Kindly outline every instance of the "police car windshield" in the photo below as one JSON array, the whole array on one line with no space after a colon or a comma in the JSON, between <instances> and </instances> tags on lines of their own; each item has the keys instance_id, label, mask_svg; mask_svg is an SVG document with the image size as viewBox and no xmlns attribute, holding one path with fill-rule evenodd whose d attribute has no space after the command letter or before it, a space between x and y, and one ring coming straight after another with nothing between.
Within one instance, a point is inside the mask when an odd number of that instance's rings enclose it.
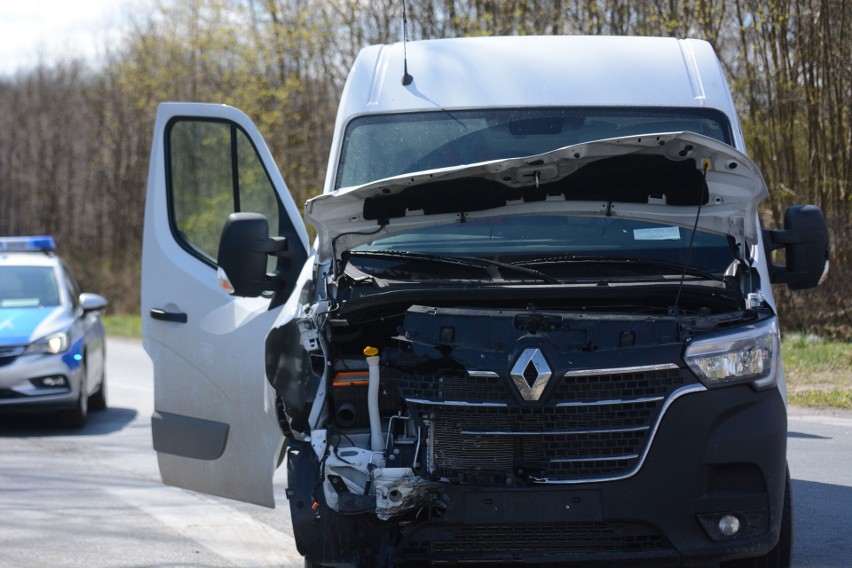
<instances>
[{"instance_id":1,"label":"police car windshield","mask_svg":"<svg viewBox=\"0 0 852 568\"><path fill-rule=\"evenodd\" d=\"M60 304L60 296L55 274L53 268L45 266L0 266L0 308L36 308L48 306L56 306Z\"/></svg>"},{"instance_id":2,"label":"police car windshield","mask_svg":"<svg viewBox=\"0 0 852 568\"><path fill-rule=\"evenodd\" d=\"M352 120L346 128L335 188L354 186L407 173L501 159L534 155L581 143L610 138L652 133L685 131L694 132L731 144L732 138L728 121L721 112L710 109L626 108L549 108L517 109L484 109L418 112L386 115L365 115Z\"/></svg>"}]
</instances>

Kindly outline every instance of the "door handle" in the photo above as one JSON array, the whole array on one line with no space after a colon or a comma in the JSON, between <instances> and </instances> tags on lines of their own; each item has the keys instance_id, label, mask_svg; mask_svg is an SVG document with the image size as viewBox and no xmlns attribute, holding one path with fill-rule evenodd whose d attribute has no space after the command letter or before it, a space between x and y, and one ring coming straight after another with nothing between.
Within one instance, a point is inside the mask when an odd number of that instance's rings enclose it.
<instances>
[{"instance_id":1,"label":"door handle","mask_svg":"<svg viewBox=\"0 0 852 568\"><path fill-rule=\"evenodd\" d=\"M180 323L187 323L188 317L186 313L180 312L171 312L158 308L150 308L150 316L154 319L171 322Z\"/></svg>"}]
</instances>

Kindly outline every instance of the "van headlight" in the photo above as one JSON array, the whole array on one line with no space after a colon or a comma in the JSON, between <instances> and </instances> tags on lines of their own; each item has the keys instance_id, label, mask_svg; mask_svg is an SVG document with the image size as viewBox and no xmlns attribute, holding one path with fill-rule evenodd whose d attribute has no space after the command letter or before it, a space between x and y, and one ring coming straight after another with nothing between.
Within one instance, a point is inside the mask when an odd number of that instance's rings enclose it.
<instances>
[{"instance_id":1,"label":"van headlight","mask_svg":"<svg viewBox=\"0 0 852 568\"><path fill-rule=\"evenodd\" d=\"M34 342L27 347L24 354L57 354L66 351L69 346L69 338L67 333L60 332L49 335Z\"/></svg>"},{"instance_id":2,"label":"van headlight","mask_svg":"<svg viewBox=\"0 0 852 568\"><path fill-rule=\"evenodd\" d=\"M708 388L747 382L751 382L757 389L763 389L773 386L776 381L776 370L779 353L779 337L776 319L772 319L749 326L733 333L695 340L686 348L684 359L688 366Z\"/></svg>"}]
</instances>

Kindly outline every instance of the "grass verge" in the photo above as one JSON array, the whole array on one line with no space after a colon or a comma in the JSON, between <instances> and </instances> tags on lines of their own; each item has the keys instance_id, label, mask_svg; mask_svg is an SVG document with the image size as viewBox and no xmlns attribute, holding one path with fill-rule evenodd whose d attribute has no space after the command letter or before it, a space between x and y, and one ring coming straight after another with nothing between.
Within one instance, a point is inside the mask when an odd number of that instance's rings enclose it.
<instances>
[{"instance_id":1,"label":"grass verge","mask_svg":"<svg viewBox=\"0 0 852 568\"><path fill-rule=\"evenodd\" d=\"M141 338L141 319L139 315L116 314L102 316L101 319L107 335L112 336L132 338Z\"/></svg>"},{"instance_id":2,"label":"grass verge","mask_svg":"<svg viewBox=\"0 0 852 568\"><path fill-rule=\"evenodd\" d=\"M852 409L852 390L838 388L825 391L811 390L788 392L788 401L791 405L811 407Z\"/></svg>"},{"instance_id":3,"label":"grass verge","mask_svg":"<svg viewBox=\"0 0 852 568\"><path fill-rule=\"evenodd\" d=\"M786 373L789 402L794 405L813 407L827 407L852 409L852 343L829 341L814 335L792 333L785 335L782 344L782 355Z\"/></svg>"}]
</instances>

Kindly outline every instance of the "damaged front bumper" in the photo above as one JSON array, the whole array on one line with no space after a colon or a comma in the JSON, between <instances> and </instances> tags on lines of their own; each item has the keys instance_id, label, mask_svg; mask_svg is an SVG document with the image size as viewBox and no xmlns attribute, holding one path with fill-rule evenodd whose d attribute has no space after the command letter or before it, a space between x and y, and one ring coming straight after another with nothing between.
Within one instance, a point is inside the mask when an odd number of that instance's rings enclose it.
<instances>
[{"instance_id":1,"label":"damaged front bumper","mask_svg":"<svg viewBox=\"0 0 852 568\"><path fill-rule=\"evenodd\" d=\"M340 482L344 476L351 482L359 452L355 447L329 451L322 463L306 444L291 446L288 490L298 549L318 562L362 565L383 558L401 562L428 563L484 562L491 564L518 563L564 564L574 562L629 560L633 566L647 561L656 566L693 565L767 552L778 542L785 490L786 411L779 390L756 392L745 384L683 397L670 406L641 469L627 479L570 485L537 484L525 487L488 487L425 479L407 467L386 467L386 457L364 451L358 489L362 498L344 497L357 487ZM724 514L736 515L743 527L737 535L727 536L714 530L715 522Z\"/></svg>"}]
</instances>

